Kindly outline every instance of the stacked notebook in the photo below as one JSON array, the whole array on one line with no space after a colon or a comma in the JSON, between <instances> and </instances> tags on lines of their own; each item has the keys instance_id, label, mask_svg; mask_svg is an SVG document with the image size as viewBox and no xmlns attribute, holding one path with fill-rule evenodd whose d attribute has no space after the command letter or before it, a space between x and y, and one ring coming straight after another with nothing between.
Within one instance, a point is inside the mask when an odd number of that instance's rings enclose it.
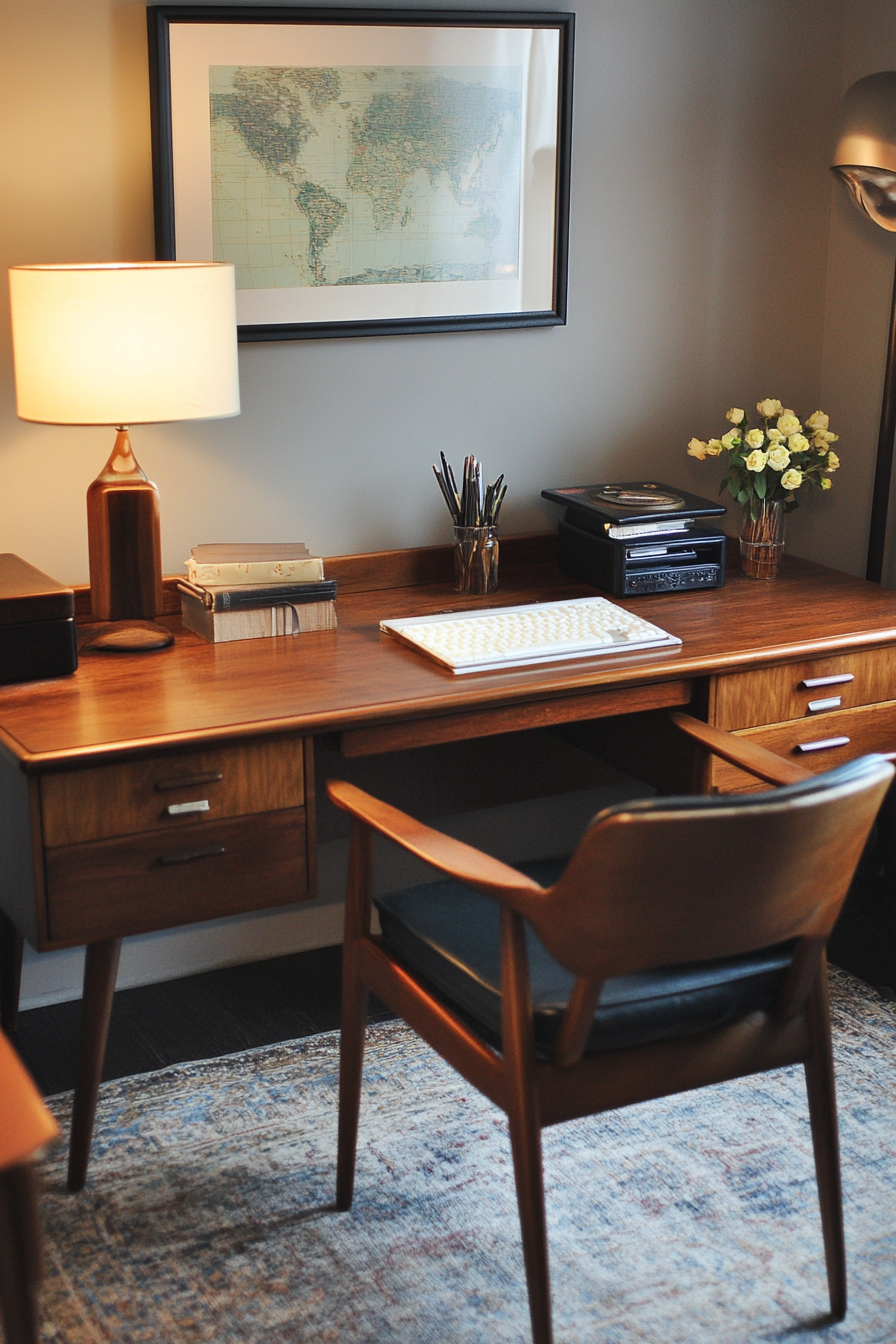
<instances>
[{"instance_id":1,"label":"stacked notebook","mask_svg":"<svg viewBox=\"0 0 896 1344\"><path fill-rule=\"evenodd\" d=\"M458 674L496 670L640 649L651 649L681 645L682 640L604 598L594 597L479 611L383 621L379 628Z\"/></svg>"},{"instance_id":2,"label":"stacked notebook","mask_svg":"<svg viewBox=\"0 0 896 1344\"><path fill-rule=\"evenodd\" d=\"M252 544L211 544L194 547L186 563L187 577L180 585L183 624L210 642L223 642L336 628L336 581L324 579L323 558L311 556L305 543L260 543Z\"/></svg>"}]
</instances>

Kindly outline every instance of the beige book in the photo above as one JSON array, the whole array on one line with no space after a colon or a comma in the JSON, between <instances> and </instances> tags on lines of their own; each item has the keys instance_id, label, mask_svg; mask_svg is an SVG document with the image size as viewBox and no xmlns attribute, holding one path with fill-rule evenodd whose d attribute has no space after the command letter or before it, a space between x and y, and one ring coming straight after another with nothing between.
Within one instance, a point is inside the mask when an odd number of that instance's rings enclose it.
<instances>
[{"instance_id":1,"label":"beige book","mask_svg":"<svg viewBox=\"0 0 896 1344\"><path fill-rule=\"evenodd\" d=\"M269 559L243 562L199 563L191 556L185 563L189 582L198 586L232 587L250 584L261 585L281 582L290 583L320 581L324 576L323 558L319 557L284 559Z\"/></svg>"},{"instance_id":2,"label":"beige book","mask_svg":"<svg viewBox=\"0 0 896 1344\"><path fill-rule=\"evenodd\" d=\"M216 643L268 637L276 635L292 635L336 628L337 622L335 601L312 602L295 605L268 606L246 610L215 612L205 607L201 601L187 594L181 593L183 625L208 641Z\"/></svg>"}]
</instances>

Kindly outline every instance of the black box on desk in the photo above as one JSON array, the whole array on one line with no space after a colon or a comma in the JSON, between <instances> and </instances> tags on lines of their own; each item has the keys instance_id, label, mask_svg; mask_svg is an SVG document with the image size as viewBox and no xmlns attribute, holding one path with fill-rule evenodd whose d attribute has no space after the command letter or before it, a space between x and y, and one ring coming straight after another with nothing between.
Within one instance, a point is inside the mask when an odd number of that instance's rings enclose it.
<instances>
[{"instance_id":1,"label":"black box on desk","mask_svg":"<svg viewBox=\"0 0 896 1344\"><path fill-rule=\"evenodd\" d=\"M726 538L724 533L709 526L695 525L687 531L664 535L612 539L583 529L564 519L558 523L558 564L562 573L618 596L722 587L725 581Z\"/></svg>"},{"instance_id":2,"label":"black box on desk","mask_svg":"<svg viewBox=\"0 0 896 1344\"><path fill-rule=\"evenodd\" d=\"M0 684L9 684L69 675L77 669L78 661L74 614L74 594L72 589L57 582L13 553L0 554Z\"/></svg>"}]
</instances>

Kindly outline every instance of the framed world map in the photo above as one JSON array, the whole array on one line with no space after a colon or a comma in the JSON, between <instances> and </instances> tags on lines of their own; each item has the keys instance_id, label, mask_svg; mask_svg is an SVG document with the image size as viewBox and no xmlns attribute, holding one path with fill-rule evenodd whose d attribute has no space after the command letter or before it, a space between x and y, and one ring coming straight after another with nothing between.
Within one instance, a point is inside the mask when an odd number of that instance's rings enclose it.
<instances>
[{"instance_id":1,"label":"framed world map","mask_svg":"<svg viewBox=\"0 0 896 1344\"><path fill-rule=\"evenodd\" d=\"M272 340L555 325L565 322L574 15L557 13L217 7L150 6L149 25L157 257L161 259L226 261L235 265L240 340Z\"/></svg>"}]
</instances>

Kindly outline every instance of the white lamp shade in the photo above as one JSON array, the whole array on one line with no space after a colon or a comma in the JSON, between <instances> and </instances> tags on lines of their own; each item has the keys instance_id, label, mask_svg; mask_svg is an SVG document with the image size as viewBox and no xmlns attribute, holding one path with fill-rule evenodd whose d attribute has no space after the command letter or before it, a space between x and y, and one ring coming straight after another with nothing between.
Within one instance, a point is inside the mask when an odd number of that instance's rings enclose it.
<instances>
[{"instance_id":1,"label":"white lamp shade","mask_svg":"<svg viewBox=\"0 0 896 1344\"><path fill-rule=\"evenodd\" d=\"M164 262L135 264L18 266L9 269L18 416L25 420L56 424L123 425L231 416L240 413L239 397L234 268L226 264Z\"/></svg>"}]
</instances>

